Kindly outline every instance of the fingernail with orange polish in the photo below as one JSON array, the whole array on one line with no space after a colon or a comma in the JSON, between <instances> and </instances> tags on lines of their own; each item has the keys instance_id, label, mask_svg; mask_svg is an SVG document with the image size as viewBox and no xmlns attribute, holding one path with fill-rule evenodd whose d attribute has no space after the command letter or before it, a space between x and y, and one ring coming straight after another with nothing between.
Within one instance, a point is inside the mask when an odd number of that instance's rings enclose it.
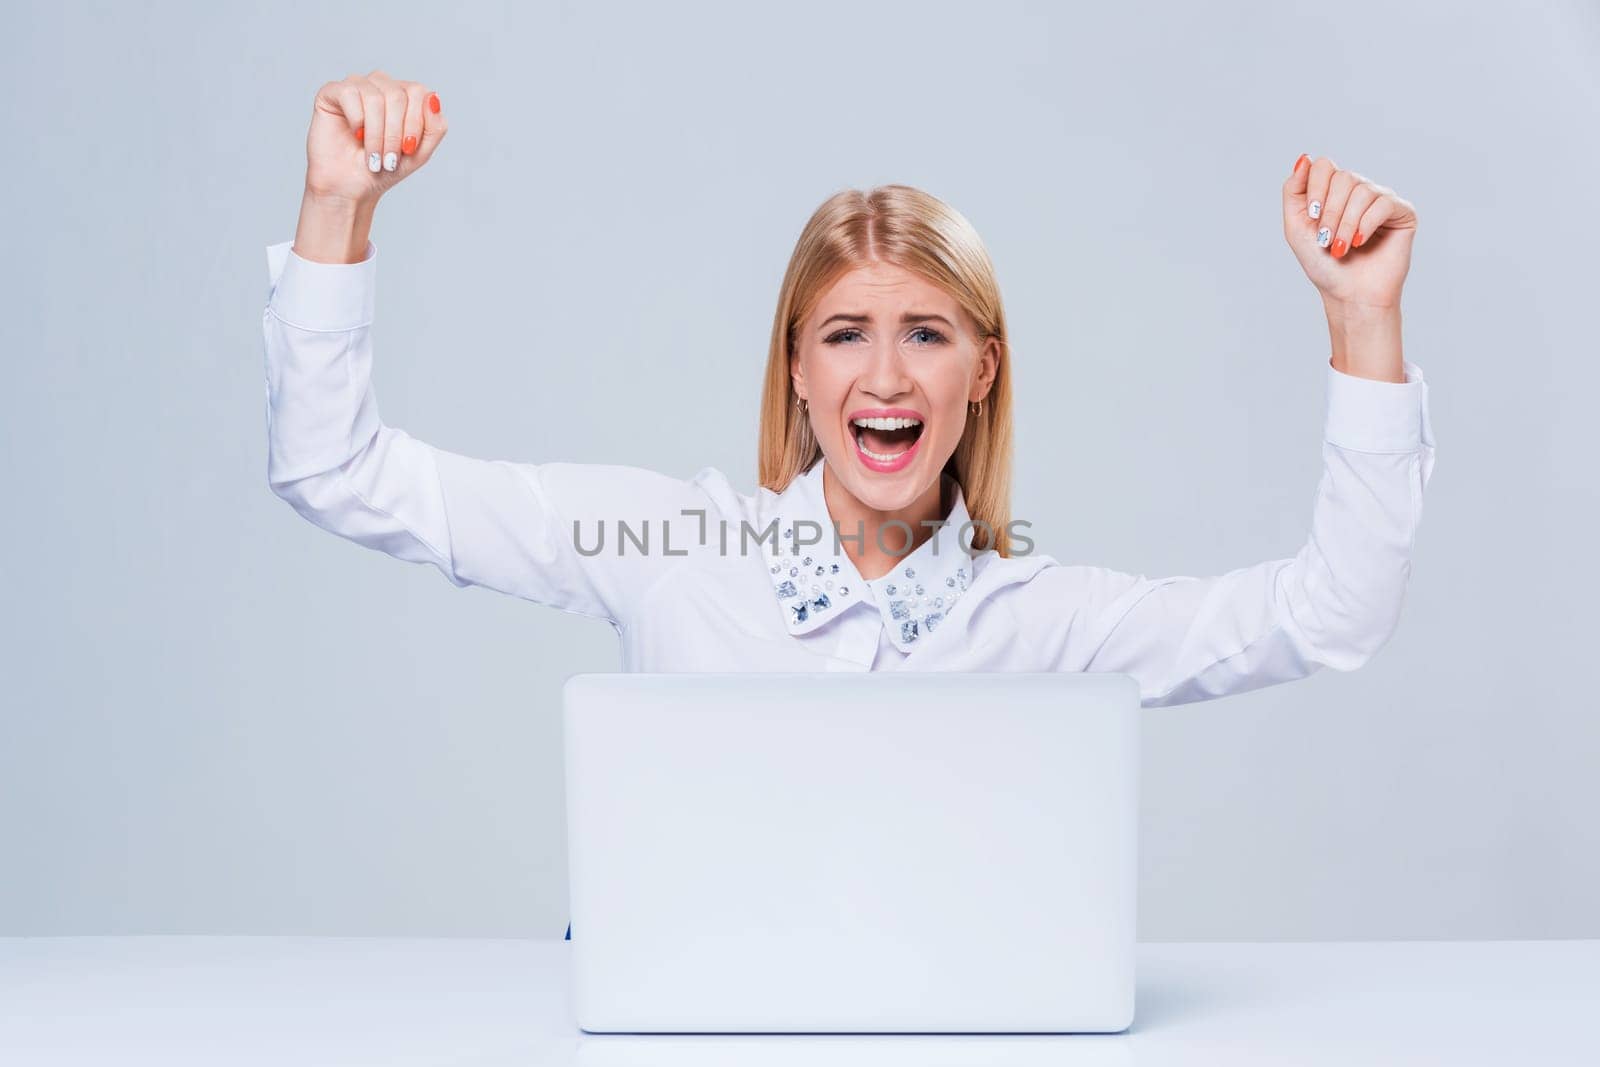
<instances>
[{"instance_id":1,"label":"fingernail with orange polish","mask_svg":"<svg viewBox=\"0 0 1600 1067\"><path fill-rule=\"evenodd\" d=\"M359 142L364 140L364 125L359 127L358 127L355 133L355 139Z\"/></svg>"},{"instance_id":2,"label":"fingernail with orange polish","mask_svg":"<svg viewBox=\"0 0 1600 1067\"><path fill-rule=\"evenodd\" d=\"M437 93L430 93L427 103L432 113L436 114L440 112L441 106L439 98Z\"/></svg>"},{"instance_id":3,"label":"fingernail with orange polish","mask_svg":"<svg viewBox=\"0 0 1600 1067\"><path fill-rule=\"evenodd\" d=\"M1356 247L1361 245L1365 239L1365 237L1359 229L1354 235L1351 244L1352 247Z\"/></svg>"},{"instance_id":4,"label":"fingernail with orange polish","mask_svg":"<svg viewBox=\"0 0 1600 1067\"><path fill-rule=\"evenodd\" d=\"M402 146L403 153L407 154L411 154L415 151L417 144L417 139L415 135L405 137Z\"/></svg>"},{"instance_id":5,"label":"fingernail with orange polish","mask_svg":"<svg viewBox=\"0 0 1600 1067\"><path fill-rule=\"evenodd\" d=\"M1290 173L1297 173L1303 163L1308 160L1308 154L1302 153L1295 162Z\"/></svg>"},{"instance_id":6,"label":"fingernail with orange polish","mask_svg":"<svg viewBox=\"0 0 1600 1067\"><path fill-rule=\"evenodd\" d=\"M1341 258L1345 253L1348 247L1344 239L1342 238L1335 238L1332 244L1331 252L1335 258Z\"/></svg>"}]
</instances>

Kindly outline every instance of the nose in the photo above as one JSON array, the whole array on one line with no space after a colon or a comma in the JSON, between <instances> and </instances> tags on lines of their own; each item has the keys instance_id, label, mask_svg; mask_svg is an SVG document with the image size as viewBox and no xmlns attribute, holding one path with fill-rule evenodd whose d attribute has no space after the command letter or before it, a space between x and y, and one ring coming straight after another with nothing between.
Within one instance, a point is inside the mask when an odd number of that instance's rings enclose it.
<instances>
[{"instance_id":1,"label":"nose","mask_svg":"<svg viewBox=\"0 0 1600 1067\"><path fill-rule=\"evenodd\" d=\"M862 391L885 402L902 397L912 391L912 381L909 374L905 355L893 340L881 340L874 343L868 364L858 380Z\"/></svg>"}]
</instances>

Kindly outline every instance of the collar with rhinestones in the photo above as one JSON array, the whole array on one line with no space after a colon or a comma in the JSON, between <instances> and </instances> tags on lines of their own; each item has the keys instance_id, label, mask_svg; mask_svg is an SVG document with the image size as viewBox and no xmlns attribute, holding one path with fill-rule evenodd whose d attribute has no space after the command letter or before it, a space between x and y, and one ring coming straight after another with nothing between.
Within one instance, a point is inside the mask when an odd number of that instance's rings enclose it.
<instances>
[{"instance_id":1,"label":"collar with rhinestones","mask_svg":"<svg viewBox=\"0 0 1600 1067\"><path fill-rule=\"evenodd\" d=\"M777 553L768 563L769 576L788 631L798 635L820 628L863 601L876 608L893 643L903 652L909 652L919 640L937 628L970 584L973 576L972 556L961 544L961 527L970 520L959 484L945 474L953 501L945 524L912 553L898 560L893 570L873 580L863 580L842 547L835 552L835 528L825 501L822 478L826 460L819 458L806 472L796 477L772 504L777 522ZM794 549L797 523L803 541L821 532L820 542Z\"/></svg>"}]
</instances>

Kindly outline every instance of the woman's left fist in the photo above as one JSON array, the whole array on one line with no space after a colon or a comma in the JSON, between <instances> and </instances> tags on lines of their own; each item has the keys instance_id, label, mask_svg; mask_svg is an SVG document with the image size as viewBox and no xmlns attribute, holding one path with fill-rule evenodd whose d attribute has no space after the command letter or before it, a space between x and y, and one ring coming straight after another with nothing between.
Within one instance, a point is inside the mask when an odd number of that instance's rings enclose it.
<instances>
[{"instance_id":1,"label":"woman's left fist","mask_svg":"<svg viewBox=\"0 0 1600 1067\"><path fill-rule=\"evenodd\" d=\"M1398 307L1418 220L1413 204L1353 171L1340 169L1330 159L1301 155L1283 186L1284 234L1294 254L1326 303L1355 307Z\"/></svg>"}]
</instances>

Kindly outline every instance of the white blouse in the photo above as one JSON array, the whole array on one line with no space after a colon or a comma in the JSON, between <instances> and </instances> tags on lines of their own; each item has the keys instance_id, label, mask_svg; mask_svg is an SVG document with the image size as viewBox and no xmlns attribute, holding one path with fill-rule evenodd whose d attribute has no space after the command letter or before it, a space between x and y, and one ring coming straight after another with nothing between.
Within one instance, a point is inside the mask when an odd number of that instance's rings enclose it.
<instances>
[{"instance_id":1,"label":"white blouse","mask_svg":"<svg viewBox=\"0 0 1600 1067\"><path fill-rule=\"evenodd\" d=\"M952 505L946 525L879 579L863 580L844 551L823 498L821 459L782 492L741 493L714 467L683 479L632 466L476 459L437 449L381 421L371 380L376 248L354 265L305 261L287 241L267 247L270 286L264 314L269 485L317 527L403 560L434 565L456 586L478 585L611 623L619 636L624 671L1103 671L1134 675L1145 707L1200 701L1307 676L1324 666L1352 671L1373 656L1397 626L1434 450L1423 372L1407 361L1405 383L1380 382L1328 369L1322 469L1307 542L1296 555L1208 577L1148 577L1056 560L1039 552L1005 558L991 550L972 555L961 489L945 476Z\"/></svg>"}]
</instances>

